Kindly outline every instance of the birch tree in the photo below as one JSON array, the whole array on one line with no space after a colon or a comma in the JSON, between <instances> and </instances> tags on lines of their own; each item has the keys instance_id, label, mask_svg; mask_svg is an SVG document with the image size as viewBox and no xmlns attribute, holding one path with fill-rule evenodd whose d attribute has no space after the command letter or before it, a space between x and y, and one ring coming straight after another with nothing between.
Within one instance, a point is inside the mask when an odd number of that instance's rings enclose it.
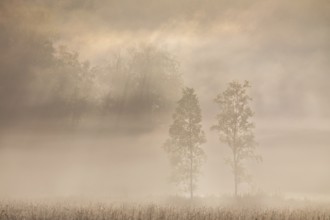
<instances>
[{"instance_id":1,"label":"birch tree","mask_svg":"<svg viewBox=\"0 0 330 220\"><path fill-rule=\"evenodd\" d=\"M218 95L215 100L219 107L219 112L216 117L217 123L211 129L218 131L220 141L228 146L231 151L231 158L226 159L226 163L231 167L234 177L234 191L235 197L237 197L239 184L250 179L245 169L244 162L248 159L253 159L260 161L262 158L255 153L256 143L254 133L254 124L251 120L254 114L250 107L251 97L247 94L247 90L250 86L248 80L242 83L235 81L230 82L226 90Z\"/></svg>"},{"instance_id":2,"label":"birch tree","mask_svg":"<svg viewBox=\"0 0 330 220\"><path fill-rule=\"evenodd\" d=\"M201 125L202 119L201 111L198 99L193 88L185 88L183 91L183 97L179 100L174 114L173 115L173 122L169 130L169 138L164 145L164 149L168 154L173 170L172 175L172 181L177 184L190 194L190 198L192 199L197 185L197 180L201 165L205 159L205 154L200 145L206 142L205 135Z\"/></svg>"}]
</instances>

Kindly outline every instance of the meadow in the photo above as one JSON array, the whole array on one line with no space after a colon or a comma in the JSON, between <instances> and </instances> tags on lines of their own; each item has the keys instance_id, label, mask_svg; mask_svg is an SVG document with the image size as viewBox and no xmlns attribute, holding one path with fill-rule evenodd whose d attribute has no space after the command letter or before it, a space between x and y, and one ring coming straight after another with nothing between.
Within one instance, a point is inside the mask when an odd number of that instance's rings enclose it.
<instances>
[{"instance_id":1,"label":"meadow","mask_svg":"<svg viewBox=\"0 0 330 220\"><path fill-rule=\"evenodd\" d=\"M228 206L213 206L197 204L188 204L182 205L168 204L118 203L98 203L92 202L76 203L67 201L57 202L43 202L21 201L5 201L0 203L0 220L6 219L14 220L18 219L31 220L48 220L61 219L84 220L103 220L107 219L116 220L190 220L220 220L225 219L232 220L236 219L243 220L294 220L298 219L305 220L321 220L326 219L330 220L330 209L326 207L317 207L313 206L307 207L288 208L282 207L274 208L250 207Z\"/></svg>"}]
</instances>

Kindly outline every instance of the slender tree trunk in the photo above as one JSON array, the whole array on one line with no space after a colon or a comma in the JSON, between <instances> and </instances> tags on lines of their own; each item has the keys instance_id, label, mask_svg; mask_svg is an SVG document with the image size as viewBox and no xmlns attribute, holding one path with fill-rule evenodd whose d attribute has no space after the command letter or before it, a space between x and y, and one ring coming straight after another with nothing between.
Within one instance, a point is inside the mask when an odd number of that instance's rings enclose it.
<instances>
[{"instance_id":1,"label":"slender tree trunk","mask_svg":"<svg viewBox=\"0 0 330 220\"><path fill-rule=\"evenodd\" d=\"M235 198L237 198L238 190L238 166L237 149L236 141L237 129L237 117L236 120L234 130L233 147L233 153L234 171L234 194Z\"/></svg>"},{"instance_id":2,"label":"slender tree trunk","mask_svg":"<svg viewBox=\"0 0 330 220\"><path fill-rule=\"evenodd\" d=\"M190 131L189 138L190 155L190 198L192 201L193 197L193 151L192 136L191 138L192 132L192 125L191 120L192 116L190 114L189 121L189 133Z\"/></svg>"},{"instance_id":3,"label":"slender tree trunk","mask_svg":"<svg viewBox=\"0 0 330 220\"><path fill-rule=\"evenodd\" d=\"M236 198L237 198L238 188L238 181L237 172L235 169L234 173L235 171L234 177L234 181L235 193L234 191L235 195L234 193L235 197Z\"/></svg>"},{"instance_id":4,"label":"slender tree trunk","mask_svg":"<svg viewBox=\"0 0 330 220\"><path fill-rule=\"evenodd\" d=\"M233 169L234 177L234 194L235 198L237 198L238 190L238 163L237 159L236 150L235 150L233 155L234 159L234 171Z\"/></svg>"},{"instance_id":5,"label":"slender tree trunk","mask_svg":"<svg viewBox=\"0 0 330 220\"><path fill-rule=\"evenodd\" d=\"M190 146L190 198L192 201L193 197L193 159L192 150L192 146Z\"/></svg>"},{"instance_id":6,"label":"slender tree trunk","mask_svg":"<svg viewBox=\"0 0 330 220\"><path fill-rule=\"evenodd\" d=\"M237 141L236 141L238 130L238 114L235 118L234 130L233 143L233 148L234 166L234 194L235 198L237 198L238 190L238 166L237 149ZM236 101L234 101L234 111L236 115L238 111L237 109L238 97L236 94Z\"/></svg>"}]
</instances>

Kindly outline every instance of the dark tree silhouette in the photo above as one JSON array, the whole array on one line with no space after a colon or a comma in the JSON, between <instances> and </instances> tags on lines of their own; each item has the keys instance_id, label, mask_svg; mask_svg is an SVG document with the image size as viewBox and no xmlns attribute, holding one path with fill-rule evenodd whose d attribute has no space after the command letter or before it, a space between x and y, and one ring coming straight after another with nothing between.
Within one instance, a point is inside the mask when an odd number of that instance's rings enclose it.
<instances>
[{"instance_id":1,"label":"dark tree silhouette","mask_svg":"<svg viewBox=\"0 0 330 220\"><path fill-rule=\"evenodd\" d=\"M68 118L71 125L77 125L80 121L83 115L88 111L88 107L94 104L92 90L95 83L95 77L88 63L81 63L78 59L78 53L68 51L65 47L60 47L58 51L58 55L56 58L57 65L53 69L51 76L49 80L51 87L50 86L52 96L49 100L51 105L54 105L55 113L62 115L62 117Z\"/></svg>"},{"instance_id":2,"label":"dark tree silhouette","mask_svg":"<svg viewBox=\"0 0 330 220\"><path fill-rule=\"evenodd\" d=\"M10 15L11 11L6 11L5 15L9 17L8 22L1 23L0 28L2 45L1 43L2 52L6 55L6 59L0 59L0 102L0 119L1 125L27 121L28 119L37 123L45 123L49 126L49 122L68 121L72 124L77 124L86 110L88 104L92 99L90 90L93 85L91 72L91 68L85 63L80 62L78 58L78 54L74 52L70 52L62 47L55 47L49 32L40 32L34 28L27 28L24 21L25 16L29 17L31 13L26 13L19 16Z\"/></svg>"},{"instance_id":3,"label":"dark tree silhouette","mask_svg":"<svg viewBox=\"0 0 330 220\"><path fill-rule=\"evenodd\" d=\"M126 123L132 123L137 122L136 124L140 125L151 126L155 125L162 120L162 116L167 115L173 109L182 85L182 80L177 61L166 51L158 48L151 45L132 48L117 54L112 59L108 66L104 68L104 73L101 79L101 83L107 90L104 100L104 113L111 115L115 115L117 124Z\"/></svg>"}]
</instances>

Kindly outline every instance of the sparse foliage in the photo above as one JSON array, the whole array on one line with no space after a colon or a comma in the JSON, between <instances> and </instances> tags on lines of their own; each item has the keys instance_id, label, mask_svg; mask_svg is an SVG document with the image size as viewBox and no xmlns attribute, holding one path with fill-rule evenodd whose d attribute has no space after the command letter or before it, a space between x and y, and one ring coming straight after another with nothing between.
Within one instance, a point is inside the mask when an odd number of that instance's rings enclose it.
<instances>
[{"instance_id":1,"label":"sparse foliage","mask_svg":"<svg viewBox=\"0 0 330 220\"><path fill-rule=\"evenodd\" d=\"M204 132L203 132L201 123L202 117L198 99L193 88L185 88L183 91L183 97L179 100L178 105L173 116L173 123L170 127L169 132L170 138L165 142L164 148L168 154L173 170L172 181L183 187L184 190L190 192L190 197L193 198L193 193L196 187L197 178L200 171L200 167L205 158L205 154L203 150L200 146L202 144L206 141Z\"/></svg>"},{"instance_id":2,"label":"sparse foliage","mask_svg":"<svg viewBox=\"0 0 330 220\"><path fill-rule=\"evenodd\" d=\"M232 157L226 160L226 161L231 168L234 175L235 196L237 196L239 184L250 179L250 177L247 173L243 164L246 159L255 159L260 162L261 158L255 152L256 143L253 128L254 130L254 123L250 121L254 114L249 105L252 99L247 95L247 90L250 86L248 80L241 84L241 83L234 81L228 84L228 88L222 93L215 98L215 102L219 105L219 112L216 117L217 121L216 125L212 126L212 129L218 131L220 141L228 145L232 153Z\"/></svg>"}]
</instances>

